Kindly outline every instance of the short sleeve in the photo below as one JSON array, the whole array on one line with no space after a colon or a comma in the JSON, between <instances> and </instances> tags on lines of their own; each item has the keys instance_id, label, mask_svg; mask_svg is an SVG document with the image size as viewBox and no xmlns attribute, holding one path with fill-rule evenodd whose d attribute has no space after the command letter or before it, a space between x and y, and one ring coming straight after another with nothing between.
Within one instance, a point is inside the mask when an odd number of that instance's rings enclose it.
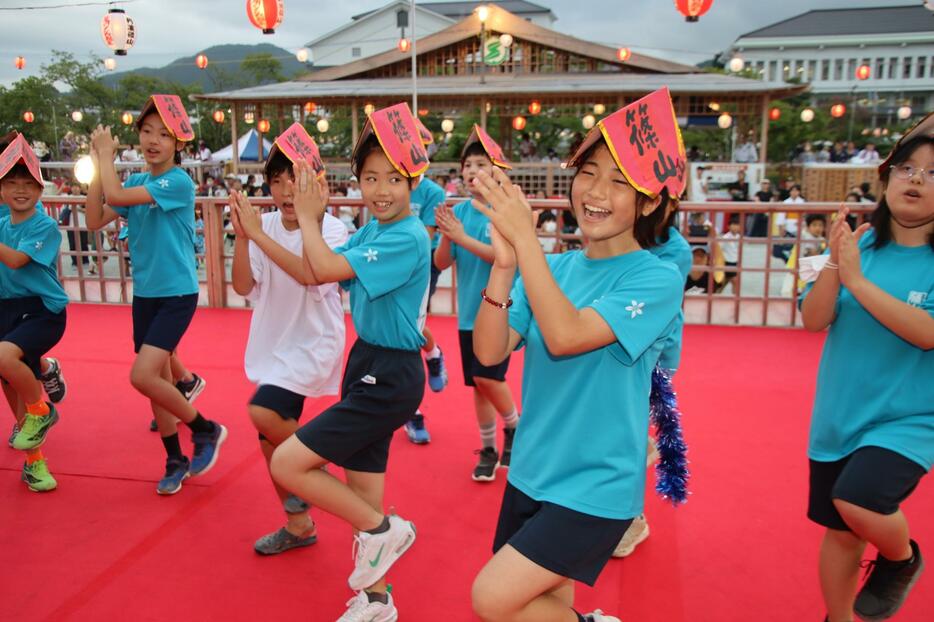
<instances>
[{"instance_id":1,"label":"short sleeve","mask_svg":"<svg viewBox=\"0 0 934 622\"><path fill-rule=\"evenodd\" d=\"M266 254L251 240L248 244L251 273L254 282L254 286L250 292L246 295L246 299L252 302L259 300L265 280L266 270Z\"/></svg>"},{"instance_id":2,"label":"short sleeve","mask_svg":"<svg viewBox=\"0 0 934 622\"><path fill-rule=\"evenodd\" d=\"M150 179L144 186L156 204L164 211L170 211L194 205L195 195L195 186L190 177L183 170L175 168L158 178Z\"/></svg>"},{"instance_id":3,"label":"short sleeve","mask_svg":"<svg viewBox=\"0 0 934 622\"><path fill-rule=\"evenodd\" d=\"M426 200L426 204L422 206L420 213L420 218L423 224L428 227L436 227L437 225L435 212L438 206L445 201L444 191L438 187L432 187L429 192Z\"/></svg>"},{"instance_id":4,"label":"short sleeve","mask_svg":"<svg viewBox=\"0 0 934 622\"><path fill-rule=\"evenodd\" d=\"M333 250L343 246L348 242L349 234L346 226L338 218L326 216L322 226L322 236L326 244Z\"/></svg>"},{"instance_id":5,"label":"short sleeve","mask_svg":"<svg viewBox=\"0 0 934 622\"><path fill-rule=\"evenodd\" d=\"M509 309L509 326L521 336L524 342L527 339L532 319L532 313L524 287L524 282L521 276L514 283L510 296L513 302L512 306Z\"/></svg>"},{"instance_id":6,"label":"short sleeve","mask_svg":"<svg viewBox=\"0 0 934 622\"><path fill-rule=\"evenodd\" d=\"M417 238L409 231L401 230L396 227L385 231L369 240L354 245L354 240L357 236L352 237L348 244L335 250L346 258L354 272L356 278L365 289L370 299L377 298L399 288L408 281L417 265L419 258Z\"/></svg>"},{"instance_id":7,"label":"short sleeve","mask_svg":"<svg viewBox=\"0 0 934 622\"><path fill-rule=\"evenodd\" d=\"M617 283L615 287L590 305L609 325L627 356L630 363L636 361L658 340L666 336L680 310L683 292L679 274L674 266L664 264L639 270Z\"/></svg>"},{"instance_id":8,"label":"short sleeve","mask_svg":"<svg viewBox=\"0 0 934 622\"><path fill-rule=\"evenodd\" d=\"M53 265L61 244L61 234L52 218L37 216L32 218L42 218L41 222L32 227L19 241L15 250L24 253L35 263L49 267Z\"/></svg>"}]
</instances>

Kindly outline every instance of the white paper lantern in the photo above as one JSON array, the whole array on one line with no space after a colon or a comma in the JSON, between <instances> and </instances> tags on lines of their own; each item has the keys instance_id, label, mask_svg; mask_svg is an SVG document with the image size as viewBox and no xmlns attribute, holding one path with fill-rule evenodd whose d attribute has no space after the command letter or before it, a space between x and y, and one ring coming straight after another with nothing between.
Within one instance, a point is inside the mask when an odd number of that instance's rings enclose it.
<instances>
[{"instance_id":1,"label":"white paper lantern","mask_svg":"<svg viewBox=\"0 0 934 622\"><path fill-rule=\"evenodd\" d=\"M319 119L316 125L317 129L320 133L326 133L329 129L329 121L326 119Z\"/></svg>"},{"instance_id":2,"label":"white paper lantern","mask_svg":"<svg viewBox=\"0 0 934 622\"><path fill-rule=\"evenodd\" d=\"M80 110L76 110L71 113L71 117L74 122L79 123L83 120L83 114Z\"/></svg>"},{"instance_id":3,"label":"white paper lantern","mask_svg":"<svg viewBox=\"0 0 934 622\"><path fill-rule=\"evenodd\" d=\"M806 108L801 111L800 116L801 120L806 123L810 123L815 117L815 112L810 108Z\"/></svg>"},{"instance_id":4,"label":"white paper lantern","mask_svg":"<svg viewBox=\"0 0 934 622\"><path fill-rule=\"evenodd\" d=\"M743 70L745 64L744 60L740 57L736 56L729 61L728 66L731 72L737 73Z\"/></svg>"},{"instance_id":5,"label":"white paper lantern","mask_svg":"<svg viewBox=\"0 0 934 622\"><path fill-rule=\"evenodd\" d=\"M454 128L454 121L450 119L444 119L441 124L441 128L443 132L448 133L452 132Z\"/></svg>"},{"instance_id":6,"label":"white paper lantern","mask_svg":"<svg viewBox=\"0 0 934 622\"><path fill-rule=\"evenodd\" d=\"M898 108L897 113L897 117L901 120L906 120L911 117L912 113L912 108L906 105Z\"/></svg>"},{"instance_id":7,"label":"white paper lantern","mask_svg":"<svg viewBox=\"0 0 934 622\"><path fill-rule=\"evenodd\" d=\"M587 114L582 119L582 124L585 129L589 130L593 128L596 122L596 118L591 114Z\"/></svg>"},{"instance_id":8,"label":"white paper lantern","mask_svg":"<svg viewBox=\"0 0 934 622\"><path fill-rule=\"evenodd\" d=\"M121 56L126 55L128 49L132 47L135 41L135 27L132 19L128 17L123 9L110 9L108 13L102 18L101 25L101 35L106 45L113 50L115 54Z\"/></svg>"},{"instance_id":9,"label":"white paper lantern","mask_svg":"<svg viewBox=\"0 0 934 622\"><path fill-rule=\"evenodd\" d=\"M299 62L303 63L307 62L310 56L308 48L300 48L296 53L296 57Z\"/></svg>"},{"instance_id":10,"label":"white paper lantern","mask_svg":"<svg viewBox=\"0 0 934 622\"><path fill-rule=\"evenodd\" d=\"M103 62L105 67L109 71L114 71L117 65L116 59L111 57L107 57Z\"/></svg>"},{"instance_id":11,"label":"white paper lantern","mask_svg":"<svg viewBox=\"0 0 934 622\"><path fill-rule=\"evenodd\" d=\"M503 47L508 48L513 44L514 40L512 35L508 34L502 34L500 37L500 43Z\"/></svg>"},{"instance_id":12,"label":"white paper lantern","mask_svg":"<svg viewBox=\"0 0 934 622\"><path fill-rule=\"evenodd\" d=\"M731 127L733 123L732 116L728 113L724 113L718 116L717 123L719 128L723 129L727 129Z\"/></svg>"}]
</instances>

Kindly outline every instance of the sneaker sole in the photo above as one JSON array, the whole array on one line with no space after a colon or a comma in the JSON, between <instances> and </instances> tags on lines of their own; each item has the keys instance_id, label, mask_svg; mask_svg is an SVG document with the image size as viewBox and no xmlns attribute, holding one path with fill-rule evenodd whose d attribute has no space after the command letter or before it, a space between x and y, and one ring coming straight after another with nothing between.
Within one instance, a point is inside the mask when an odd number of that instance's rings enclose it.
<instances>
[{"instance_id":1,"label":"sneaker sole","mask_svg":"<svg viewBox=\"0 0 934 622\"><path fill-rule=\"evenodd\" d=\"M854 612L859 618L865 622L878 622L892 618L900 609L904 604L909 594L920 577L925 567L924 559L922 558L918 570L910 582L902 597L892 611L876 616L863 614L854 606Z\"/></svg>"},{"instance_id":2,"label":"sneaker sole","mask_svg":"<svg viewBox=\"0 0 934 622\"><path fill-rule=\"evenodd\" d=\"M356 586L350 583L350 579L348 579L348 584L351 589L358 592L374 584L387 574L392 567L405 553L412 545L416 539L417 533L414 523L407 521L411 531L410 536L403 541L394 551L395 558L379 570L375 580L365 585Z\"/></svg>"},{"instance_id":3,"label":"sneaker sole","mask_svg":"<svg viewBox=\"0 0 934 622\"><path fill-rule=\"evenodd\" d=\"M632 543L624 549L617 551L615 549L611 557L616 558L623 558L632 554L637 546L646 540L650 534L648 525L646 522L646 527Z\"/></svg>"},{"instance_id":4,"label":"sneaker sole","mask_svg":"<svg viewBox=\"0 0 934 622\"><path fill-rule=\"evenodd\" d=\"M211 470L215 465L219 457L221 447L227 438L228 432L226 427L220 424L217 425L221 425L221 432L218 439L212 459L202 470L196 473L190 473L191 476L200 476L205 474Z\"/></svg>"},{"instance_id":5,"label":"sneaker sole","mask_svg":"<svg viewBox=\"0 0 934 622\"><path fill-rule=\"evenodd\" d=\"M496 477L496 470L500 468L500 464L498 461L494 468L493 473L489 476L479 476L475 474L471 475L472 480L478 482L490 482L495 481Z\"/></svg>"},{"instance_id":6,"label":"sneaker sole","mask_svg":"<svg viewBox=\"0 0 934 622\"><path fill-rule=\"evenodd\" d=\"M171 490L163 491L157 487L157 494L164 496L169 496L177 494L181 490L183 486L183 481L191 477L190 473L186 473L175 489Z\"/></svg>"},{"instance_id":7,"label":"sneaker sole","mask_svg":"<svg viewBox=\"0 0 934 622\"><path fill-rule=\"evenodd\" d=\"M293 544L281 549L273 551L265 551L261 550L254 545L254 552L262 556L271 556L276 555L295 549L310 546L316 544L317 540L317 536L313 536L307 540Z\"/></svg>"}]
</instances>

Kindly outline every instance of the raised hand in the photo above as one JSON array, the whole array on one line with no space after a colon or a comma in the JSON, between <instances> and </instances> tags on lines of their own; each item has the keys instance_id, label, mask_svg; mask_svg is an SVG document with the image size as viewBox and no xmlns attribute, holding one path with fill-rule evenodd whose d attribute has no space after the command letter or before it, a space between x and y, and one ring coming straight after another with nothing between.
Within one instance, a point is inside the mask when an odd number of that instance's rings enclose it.
<instances>
[{"instance_id":1,"label":"raised hand","mask_svg":"<svg viewBox=\"0 0 934 622\"><path fill-rule=\"evenodd\" d=\"M492 177L481 170L474 181L474 185L483 198L484 202L473 200L473 206L489 217L494 226L505 240L513 246L524 237L537 241L531 208L519 185L513 184L505 173L500 168L494 168Z\"/></svg>"},{"instance_id":2,"label":"raised hand","mask_svg":"<svg viewBox=\"0 0 934 622\"><path fill-rule=\"evenodd\" d=\"M112 160L118 146L118 141L112 136L110 126L105 126L99 125L92 131L91 138L91 144L92 150L98 154L99 159L103 161Z\"/></svg>"},{"instance_id":3,"label":"raised hand","mask_svg":"<svg viewBox=\"0 0 934 622\"><path fill-rule=\"evenodd\" d=\"M293 203L298 217L304 216L313 218L319 221L323 220L327 201L327 182L323 179L318 179L314 170L308 162L303 160L293 166L295 180L293 184Z\"/></svg>"},{"instance_id":4,"label":"raised hand","mask_svg":"<svg viewBox=\"0 0 934 622\"><path fill-rule=\"evenodd\" d=\"M839 275L841 284L848 288L863 277L860 253L858 243L865 232L871 227L870 223L864 223L857 228L855 232L850 229L849 224L844 221L842 231L839 236L837 251L838 256L836 261L839 267Z\"/></svg>"},{"instance_id":5,"label":"raised hand","mask_svg":"<svg viewBox=\"0 0 934 622\"><path fill-rule=\"evenodd\" d=\"M262 222L260 213L250 202L248 198L239 193L234 193L231 197L231 221L238 237L244 237L248 239L254 239L262 230Z\"/></svg>"},{"instance_id":6,"label":"raised hand","mask_svg":"<svg viewBox=\"0 0 934 622\"><path fill-rule=\"evenodd\" d=\"M465 234L463 225L459 219L455 216L452 208L446 205L442 205L437 208L435 213L436 221L438 228L444 236L456 243L461 240Z\"/></svg>"}]
</instances>

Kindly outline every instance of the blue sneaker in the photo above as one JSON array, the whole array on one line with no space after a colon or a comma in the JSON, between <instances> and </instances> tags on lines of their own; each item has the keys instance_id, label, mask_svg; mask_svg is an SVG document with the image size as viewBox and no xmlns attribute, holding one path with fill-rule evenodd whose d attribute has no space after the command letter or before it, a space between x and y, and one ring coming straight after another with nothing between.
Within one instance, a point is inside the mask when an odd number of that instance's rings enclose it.
<instances>
[{"instance_id":1,"label":"blue sneaker","mask_svg":"<svg viewBox=\"0 0 934 622\"><path fill-rule=\"evenodd\" d=\"M226 439L227 435L227 428L219 423L213 422L214 429L210 432L206 433L196 433L192 434L192 440L194 444L194 452L191 462L191 475L194 476L202 475L209 471L215 464L219 456L220 447Z\"/></svg>"},{"instance_id":2,"label":"blue sneaker","mask_svg":"<svg viewBox=\"0 0 934 622\"><path fill-rule=\"evenodd\" d=\"M428 382L430 389L434 392L440 392L444 389L448 382L448 376L444 362L444 356L442 352L438 357L430 359L426 359L426 363L428 371Z\"/></svg>"},{"instance_id":3,"label":"blue sneaker","mask_svg":"<svg viewBox=\"0 0 934 622\"><path fill-rule=\"evenodd\" d=\"M410 441L415 444L428 444L431 439L424 423L424 415L420 413L416 413L411 419L404 424L405 430Z\"/></svg>"},{"instance_id":4,"label":"blue sneaker","mask_svg":"<svg viewBox=\"0 0 934 622\"><path fill-rule=\"evenodd\" d=\"M161 495L173 495L180 491L182 487L182 482L190 476L190 463L187 457L177 458L169 457L166 462L166 469L165 474L159 482L157 486L157 493Z\"/></svg>"}]
</instances>

